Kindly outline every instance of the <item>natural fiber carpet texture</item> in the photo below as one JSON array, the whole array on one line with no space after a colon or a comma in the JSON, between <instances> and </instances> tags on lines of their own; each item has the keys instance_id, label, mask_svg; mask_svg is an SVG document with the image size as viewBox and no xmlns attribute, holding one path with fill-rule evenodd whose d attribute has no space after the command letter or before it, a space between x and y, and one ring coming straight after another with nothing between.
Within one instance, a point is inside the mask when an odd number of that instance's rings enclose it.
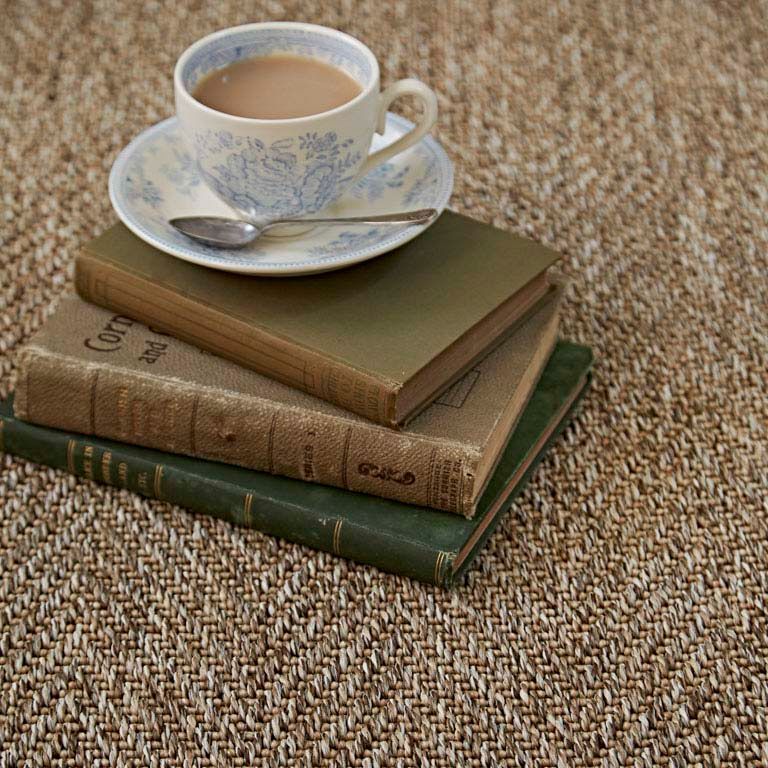
<instances>
[{"instance_id":1,"label":"natural fiber carpet texture","mask_svg":"<svg viewBox=\"0 0 768 768\"><path fill-rule=\"evenodd\" d=\"M114 220L107 194L107 173L117 153L135 134L172 113L171 70L186 45L214 29L258 19L308 20L340 28L365 40L381 59L384 84L408 75L424 79L440 93L439 137L456 163L455 209L559 248L570 281L562 334L595 347L595 382L577 417L491 540L464 585L449 593L15 459L0 458L0 763L4 765L432 765L653 766L768 764L768 559L767 452L768 5L754 3L388 2L18 2L4 0L0 44L0 344L3 388L12 388L15 356L71 283L70 262L81 244Z\"/></svg>"}]
</instances>

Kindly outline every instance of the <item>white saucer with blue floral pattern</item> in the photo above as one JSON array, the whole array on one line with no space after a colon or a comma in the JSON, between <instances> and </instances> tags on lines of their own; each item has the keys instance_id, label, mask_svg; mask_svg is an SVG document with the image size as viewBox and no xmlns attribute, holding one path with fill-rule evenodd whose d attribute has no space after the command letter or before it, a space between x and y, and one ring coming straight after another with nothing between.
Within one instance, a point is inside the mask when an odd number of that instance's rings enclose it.
<instances>
[{"instance_id":1,"label":"white saucer with blue floral pattern","mask_svg":"<svg viewBox=\"0 0 768 768\"><path fill-rule=\"evenodd\" d=\"M264 237L244 249L217 249L193 242L166 223L170 218L193 215L236 216L201 180L193 160L183 145L175 116L144 131L123 150L113 165L109 181L110 198L117 215L132 232L156 248L185 260L212 268L255 275L293 275L314 273L346 267L384 253L416 237L430 225L318 226L296 237ZM332 206L322 212L324 216L361 216L431 207L443 212L451 193L453 182L453 167L444 150L434 138L427 136L414 146L373 170ZM384 136L374 135L372 150L385 146L412 128L412 123L389 112Z\"/></svg>"}]
</instances>

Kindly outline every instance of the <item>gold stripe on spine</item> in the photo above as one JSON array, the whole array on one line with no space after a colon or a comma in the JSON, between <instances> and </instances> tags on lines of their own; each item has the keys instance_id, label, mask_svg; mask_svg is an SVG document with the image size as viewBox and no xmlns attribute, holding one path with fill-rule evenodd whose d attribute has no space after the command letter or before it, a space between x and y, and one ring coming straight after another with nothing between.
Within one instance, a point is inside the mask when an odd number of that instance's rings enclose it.
<instances>
[{"instance_id":1,"label":"gold stripe on spine","mask_svg":"<svg viewBox=\"0 0 768 768\"><path fill-rule=\"evenodd\" d=\"M111 461L112 455L110 451L105 451L101 459L101 468L102 480L107 483L111 485Z\"/></svg>"},{"instance_id":2,"label":"gold stripe on spine","mask_svg":"<svg viewBox=\"0 0 768 768\"><path fill-rule=\"evenodd\" d=\"M439 577L441 568L446 556L446 552L440 551L436 559L434 573L434 580L435 584L439 584Z\"/></svg>"},{"instance_id":3,"label":"gold stripe on spine","mask_svg":"<svg viewBox=\"0 0 768 768\"><path fill-rule=\"evenodd\" d=\"M96 407L97 385L100 371L95 368L91 384L90 393L89 427L89 433L93 435L96 431L95 422Z\"/></svg>"},{"instance_id":4,"label":"gold stripe on spine","mask_svg":"<svg viewBox=\"0 0 768 768\"><path fill-rule=\"evenodd\" d=\"M340 540L341 532L343 521L342 519L338 519L334 527L332 547L335 554L340 554Z\"/></svg>"},{"instance_id":5,"label":"gold stripe on spine","mask_svg":"<svg viewBox=\"0 0 768 768\"><path fill-rule=\"evenodd\" d=\"M67 466L68 470L71 474L75 474L74 453L76 444L74 440L70 439L67 445Z\"/></svg>"},{"instance_id":6,"label":"gold stripe on spine","mask_svg":"<svg viewBox=\"0 0 768 768\"><path fill-rule=\"evenodd\" d=\"M349 490L347 468L348 458L352 433L352 425L347 430L345 436L342 460L341 471L342 487Z\"/></svg>"},{"instance_id":7,"label":"gold stripe on spine","mask_svg":"<svg viewBox=\"0 0 768 768\"><path fill-rule=\"evenodd\" d=\"M195 455L196 451L196 425L199 402L199 395L195 395L192 408L190 427L190 446L192 455Z\"/></svg>"},{"instance_id":8,"label":"gold stripe on spine","mask_svg":"<svg viewBox=\"0 0 768 768\"><path fill-rule=\"evenodd\" d=\"M268 469L270 473L274 473L274 439L278 414L276 411L271 420L271 422L268 437Z\"/></svg>"},{"instance_id":9,"label":"gold stripe on spine","mask_svg":"<svg viewBox=\"0 0 768 768\"><path fill-rule=\"evenodd\" d=\"M158 464L155 468L153 485L154 489L154 495L156 499L161 499L161 492L162 490L161 485L163 474L164 469L162 464Z\"/></svg>"},{"instance_id":10,"label":"gold stripe on spine","mask_svg":"<svg viewBox=\"0 0 768 768\"><path fill-rule=\"evenodd\" d=\"M251 514L251 510L253 499L253 494L249 493L245 495L243 509L244 521L243 521L246 526L252 525Z\"/></svg>"}]
</instances>

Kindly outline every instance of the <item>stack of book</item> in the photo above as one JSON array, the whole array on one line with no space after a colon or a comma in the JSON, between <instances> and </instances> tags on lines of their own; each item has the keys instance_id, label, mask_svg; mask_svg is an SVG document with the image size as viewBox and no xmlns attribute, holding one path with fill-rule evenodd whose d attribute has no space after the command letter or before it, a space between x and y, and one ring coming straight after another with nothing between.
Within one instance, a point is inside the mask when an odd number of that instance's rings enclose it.
<instances>
[{"instance_id":1,"label":"stack of book","mask_svg":"<svg viewBox=\"0 0 768 768\"><path fill-rule=\"evenodd\" d=\"M85 247L76 260L76 295L64 297L48 323L21 353L15 397L0 405L0 447L22 456L388 570L446 586L464 572L554 437L564 426L589 381L591 350L557 338L560 287L547 275L558 256L543 246L447 211L426 233L391 254L342 271L287 279L254 278L206 269L157 251L117 224Z\"/></svg>"}]
</instances>

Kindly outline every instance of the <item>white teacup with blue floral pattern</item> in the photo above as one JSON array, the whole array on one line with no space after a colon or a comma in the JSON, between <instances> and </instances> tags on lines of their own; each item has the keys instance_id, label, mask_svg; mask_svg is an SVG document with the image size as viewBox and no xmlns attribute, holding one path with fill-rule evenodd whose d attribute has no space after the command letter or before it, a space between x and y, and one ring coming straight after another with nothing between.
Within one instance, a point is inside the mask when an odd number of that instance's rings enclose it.
<instances>
[{"instance_id":1,"label":"white teacup with blue floral pattern","mask_svg":"<svg viewBox=\"0 0 768 768\"><path fill-rule=\"evenodd\" d=\"M178 60L174 75L176 109L185 141L195 158L204 182L224 201L243 216L257 220L311 215L331 205L356 181L373 168L418 142L434 125L437 115L437 100L433 91L420 81L412 79L400 80L381 92L378 63L372 52L361 42L343 32L315 25L289 22L270 22L244 25L213 33L190 46ZM288 119L253 119L223 113L203 105L191 96L198 82L211 72L245 58L287 53L319 59L345 71L361 85L361 93L350 101L334 109L314 115ZM415 95L422 103L422 116L414 129L383 149L369 155L373 133L384 133L388 106L400 95Z\"/></svg>"}]
</instances>

